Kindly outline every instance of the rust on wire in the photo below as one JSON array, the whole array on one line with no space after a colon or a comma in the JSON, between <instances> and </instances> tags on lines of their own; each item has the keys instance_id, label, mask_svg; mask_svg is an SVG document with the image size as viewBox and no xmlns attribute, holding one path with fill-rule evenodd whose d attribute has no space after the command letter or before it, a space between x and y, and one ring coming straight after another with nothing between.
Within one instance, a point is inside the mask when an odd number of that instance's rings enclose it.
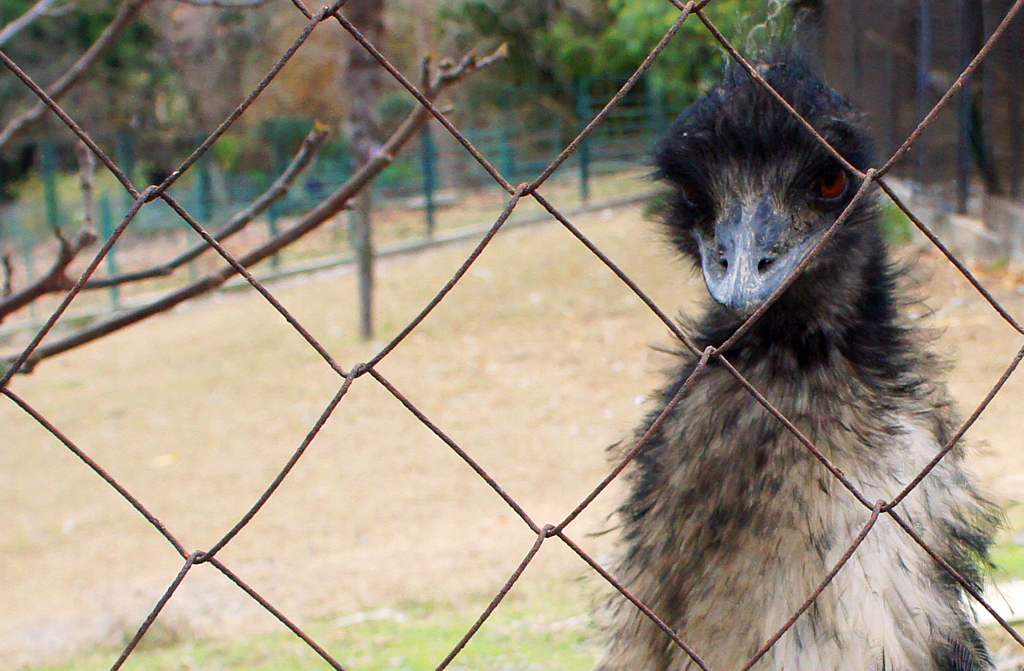
<instances>
[{"instance_id":1,"label":"rust on wire","mask_svg":"<svg viewBox=\"0 0 1024 671\"><path fill-rule=\"evenodd\" d=\"M572 540L563 531L558 531L555 535L586 563L666 634L671 641L688 655L695 664L703 671L711 671L707 665L696 651L691 648L678 634L662 620L645 604L634 596L609 572Z\"/></svg>"},{"instance_id":2,"label":"rust on wire","mask_svg":"<svg viewBox=\"0 0 1024 671\"><path fill-rule=\"evenodd\" d=\"M1002 628L1024 648L1024 639L983 597L974 586L967 580L939 554L924 541L913 527L900 517L898 513L890 508L886 513L938 564L981 606L999 623Z\"/></svg>"},{"instance_id":3,"label":"rust on wire","mask_svg":"<svg viewBox=\"0 0 1024 671\"><path fill-rule=\"evenodd\" d=\"M885 512L899 503L912 491L957 444L970 427L974 424L1005 384L1024 358L1024 345L1004 370L1000 377L974 411L930 462L906 486L892 501L887 504Z\"/></svg>"},{"instance_id":4,"label":"rust on wire","mask_svg":"<svg viewBox=\"0 0 1024 671\"><path fill-rule=\"evenodd\" d=\"M342 665L299 626L295 623L227 567L218 558L211 558L208 563L216 568L232 582L263 608L279 621L313 650L336 671L346 671Z\"/></svg>"},{"instance_id":5,"label":"rust on wire","mask_svg":"<svg viewBox=\"0 0 1024 671\"><path fill-rule=\"evenodd\" d=\"M192 153L189 157L158 186L160 195L201 157L255 101L312 33L314 29L334 11L344 4L347 0L338 0L331 7L324 6L319 13L312 18L300 35L278 60L271 69L248 96L236 108Z\"/></svg>"},{"instance_id":6,"label":"rust on wire","mask_svg":"<svg viewBox=\"0 0 1024 671\"><path fill-rule=\"evenodd\" d=\"M537 554L545 540L549 537L552 527L547 526L539 532L534 543L524 558L515 569L511 575L474 623L452 650L438 665L435 671L442 671L447 668L507 595Z\"/></svg>"},{"instance_id":7,"label":"rust on wire","mask_svg":"<svg viewBox=\"0 0 1024 671\"><path fill-rule=\"evenodd\" d=\"M143 623L130 640L119 657L111 667L111 671L116 671L120 669L145 635L166 604L195 564L200 553L194 553L186 558L186 562L145 619Z\"/></svg>"},{"instance_id":8,"label":"rust on wire","mask_svg":"<svg viewBox=\"0 0 1024 671\"><path fill-rule=\"evenodd\" d=\"M182 557L187 557L188 553L185 548L154 514L149 511L143 504L94 460L73 442L61 431L40 413L8 388L2 388L0 392L11 400L55 437L62 444L77 457L82 461L123 498L129 502L171 545Z\"/></svg>"},{"instance_id":9,"label":"rust on wire","mask_svg":"<svg viewBox=\"0 0 1024 671\"><path fill-rule=\"evenodd\" d=\"M588 238L560 212L539 193L535 193L532 197L607 267L647 306L691 353L700 355L701 351L683 331L676 322L667 316L644 291L595 244Z\"/></svg>"},{"instance_id":10,"label":"rust on wire","mask_svg":"<svg viewBox=\"0 0 1024 671\"><path fill-rule=\"evenodd\" d=\"M243 516L234 527L225 534L219 541L204 554L201 561L209 561L247 525L274 493L294 467L324 426L348 391L355 377L351 372L308 433L285 465L255 503Z\"/></svg>"},{"instance_id":11,"label":"rust on wire","mask_svg":"<svg viewBox=\"0 0 1024 671\"><path fill-rule=\"evenodd\" d=\"M134 198L138 198L140 194L128 178L111 159L107 156L84 130L26 73L12 60L0 50L0 62L25 84L48 107L75 133L118 180Z\"/></svg>"},{"instance_id":12,"label":"rust on wire","mask_svg":"<svg viewBox=\"0 0 1024 671\"><path fill-rule=\"evenodd\" d=\"M160 196L197 234L229 264L230 269L242 276L254 289L268 301L271 305L331 367L335 372L342 376L346 376L346 372L326 350L273 294L263 286L247 268L252 262L244 264L229 253L218 240L203 228L181 205L164 191ZM220 272L221 281L226 281L230 275L226 272Z\"/></svg>"},{"instance_id":13,"label":"rust on wire","mask_svg":"<svg viewBox=\"0 0 1024 671\"><path fill-rule=\"evenodd\" d=\"M772 636L765 643L751 659L739 671L749 671L781 638L797 621L805 611L809 608L849 561L857 549L863 542L876 523L885 505L885 501L877 501L867 522L846 551L805 601L782 627Z\"/></svg>"},{"instance_id":14,"label":"rust on wire","mask_svg":"<svg viewBox=\"0 0 1024 671\"><path fill-rule=\"evenodd\" d=\"M1024 329L982 284L933 232L918 218L887 185L880 181L879 183L882 189L893 202L947 259L1000 315L1010 325L1019 333L1024 334Z\"/></svg>"},{"instance_id":15,"label":"rust on wire","mask_svg":"<svg viewBox=\"0 0 1024 671\"><path fill-rule=\"evenodd\" d=\"M718 349L726 351L741 338L813 261L829 241L834 237L853 211L856 206L866 195L874 179L874 171L870 169L864 174L861 184L849 203L821 238L788 276L739 328Z\"/></svg>"},{"instance_id":16,"label":"rust on wire","mask_svg":"<svg viewBox=\"0 0 1024 671\"><path fill-rule=\"evenodd\" d=\"M990 37L961 74L949 88L939 101L919 124L904 143L879 170L880 175L886 174L901 157L906 153L952 98L963 86L966 81L981 63L994 46L1024 4L1024 0L1016 0Z\"/></svg>"},{"instance_id":17,"label":"rust on wire","mask_svg":"<svg viewBox=\"0 0 1024 671\"><path fill-rule=\"evenodd\" d=\"M508 219L518 204L525 188L521 185L515 191L502 212L492 226L447 283L407 326L401 330L398 334L367 363L368 368L375 366L407 337L430 313L454 287L465 274Z\"/></svg>"},{"instance_id":18,"label":"rust on wire","mask_svg":"<svg viewBox=\"0 0 1024 671\"><path fill-rule=\"evenodd\" d=\"M368 373L414 415L433 433L447 445L483 479L527 525L535 533L541 534L542 528L532 520L526 511L500 485L471 455L462 448L415 406L412 402L376 370L371 368Z\"/></svg>"},{"instance_id":19,"label":"rust on wire","mask_svg":"<svg viewBox=\"0 0 1024 671\"><path fill-rule=\"evenodd\" d=\"M340 24L363 46L372 57L408 91L415 97L417 101L435 117L502 188L506 190L509 194L513 194L516 190L508 180L504 177L500 173L453 124L442 111L436 107L428 96L414 85L378 50L341 14L335 12L334 15ZM493 57L498 57L500 53L496 52Z\"/></svg>"},{"instance_id":20,"label":"rust on wire","mask_svg":"<svg viewBox=\"0 0 1024 671\"><path fill-rule=\"evenodd\" d=\"M690 0L683 9L680 16L644 60L639 68L634 72L600 111L572 141L534 181L531 190L535 190L541 185L577 150L579 146L608 116L651 66L678 32L694 10L695 3Z\"/></svg>"},{"instance_id":21,"label":"rust on wire","mask_svg":"<svg viewBox=\"0 0 1024 671\"><path fill-rule=\"evenodd\" d=\"M862 178L867 176L863 173L847 161L847 159L828 143L813 126L802 117L782 95L777 92L725 37L708 17L702 9L698 9L695 13L723 48L728 52L730 56L739 66L794 117L829 153L835 159L848 171Z\"/></svg>"},{"instance_id":22,"label":"rust on wire","mask_svg":"<svg viewBox=\"0 0 1024 671\"><path fill-rule=\"evenodd\" d=\"M98 252L75 284L69 291L59 305L21 353L11 364L8 369L0 379L0 389L6 388L12 376L22 371L23 366L31 370L31 357L33 353L66 310L116 242L144 205L148 202L155 188L151 187L137 197L132 207Z\"/></svg>"},{"instance_id":23,"label":"rust on wire","mask_svg":"<svg viewBox=\"0 0 1024 671\"><path fill-rule=\"evenodd\" d=\"M221 243L242 230L273 205L284 197L295 181L312 163L317 153L328 137L326 129L315 127L305 138L292 160L268 189L248 206L232 217L230 221L213 235L214 239ZM173 259L144 270L88 280L83 288L88 290L106 288L151 278L162 277L172 274L175 270L194 260L212 248L204 240Z\"/></svg>"},{"instance_id":24,"label":"rust on wire","mask_svg":"<svg viewBox=\"0 0 1024 671\"><path fill-rule=\"evenodd\" d=\"M643 434L602 481L554 528L559 532L565 528L589 506L591 502L615 480L619 475L635 458L651 440L681 401L699 375L704 371L714 350L710 345L703 352L694 369L686 379L663 410L655 419Z\"/></svg>"}]
</instances>

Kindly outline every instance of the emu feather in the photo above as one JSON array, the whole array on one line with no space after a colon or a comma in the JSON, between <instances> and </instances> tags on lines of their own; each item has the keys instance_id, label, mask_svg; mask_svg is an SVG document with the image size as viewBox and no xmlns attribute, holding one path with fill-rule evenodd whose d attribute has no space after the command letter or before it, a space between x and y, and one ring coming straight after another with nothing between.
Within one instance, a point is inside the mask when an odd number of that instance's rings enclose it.
<instances>
[{"instance_id":1,"label":"emu feather","mask_svg":"<svg viewBox=\"0 0 1024 671\"><path fill-rule=\"evenodd\" d=\"M801 605L853 542L871 515L781 423L773 417L718 363L712 360L633 461L628 498L621 507L617 578L702 657L713 671L740 670ZM954 435L955 419L935 361L900 317L896 272L888 260L874 201L864 198L801 275L724 356L825 454L869 500L892 500ZM656 152L657 174L671 193L664 219L671 240L702 272L714 301L689 329L699 347L722 344L805 257L854 196L856 181L784 108L742 71L735 71L713 91L682 113ZM883 514L850 561L779 642L753 668L758 671L979 671L990 666L982 640L971 623L963 589L887 516ZM994 514L962 469L962 450L956 447L896 508L925 541L966 578L978 584ZM762 65L760 72L858 171L868 169L873 154L858 117L848 103L797 62ZM614 597L606 609L608 644L601 671L681 671L697 665L654 623L623 598ZM658 407L635 433L643 435L696 367L696 357L682 352L671 384L658 395Z\"/></svg>"}]
</instances>

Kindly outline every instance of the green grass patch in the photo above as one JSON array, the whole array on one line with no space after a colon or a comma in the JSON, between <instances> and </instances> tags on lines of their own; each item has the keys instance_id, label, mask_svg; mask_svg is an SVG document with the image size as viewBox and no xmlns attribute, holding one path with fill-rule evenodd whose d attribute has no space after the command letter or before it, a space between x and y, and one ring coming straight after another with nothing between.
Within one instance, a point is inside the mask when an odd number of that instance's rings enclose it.
<instances>
[{"instance_id":1,"label":"green grass patch","mask_svg":"<svg viewBox=\"0 0 1024 671\"><path fill-rule=\"evenodd\" d=\"M990 558L994 565L993 577L997 582L1012 579L1024 579L1024 546L1013 544L1001 544L993 547L990 552Z\"/></svg>"},{"instance_id":2,"label":"green grass patch","mask_svg":"<svg viewBox=\"0 0 1024 671\"><path fill-rule=\"evenodd\" d=\"M912 240L913 224L903 211L887 199L881 208L881 216L882 228L888 240L895 244L909 244Z\"/></svg>"},{"instance_id":3,"label":"green grass patch","mask_svg":"<svg viewBox=\"0 0 1024 671\"><path fill-rule=\"evenodd\" d=\"M994 566L992 577L996 582L1014 579L1024 579L1024 547L1017 542L1024 530L1024 505L1017 502L1012 502L1003 510L1004 520L1003 525L996 537L995 543L990 550L990 559Z\"/></svg>"},{"instance_id":4,"label":"green grass patch","mask_svg":"<svg viewBox=\"0 0 1024 671\"><path fill-rule=\"evenodd\" d=\"M597 649L587 598L558 586L547 589L526 588L525 593L513 591L451 663L453 671L472 669L476 671L589 671L595 665ZM346 668L362 671L431 670L447 657L483 611L487 601L481 600L463 604L414 604L305 623L304 630ZM280 632L241 639L203 639L161 624L159 619L123 668L144 671L180 671L186 669L268 671L292 671L296 669L330 669L329 665L298 638L283 628ZM44 668L48 671L83 671L109 667L120 653L120 648L112 647L79 656L64 664Z\"/></svg>"}]
</instances>

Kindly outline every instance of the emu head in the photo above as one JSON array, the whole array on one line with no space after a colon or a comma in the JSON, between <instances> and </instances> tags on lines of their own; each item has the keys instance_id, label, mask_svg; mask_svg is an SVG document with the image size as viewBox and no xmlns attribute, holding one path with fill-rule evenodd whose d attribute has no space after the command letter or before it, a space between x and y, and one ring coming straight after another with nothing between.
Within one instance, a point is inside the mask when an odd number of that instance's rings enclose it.
<instances>
[{"instance_id":1,"label":"emu head","mask_svg":"<svg viewBox=\"0 0 1024 671\"><path fill-rule=\"evenodd\" d=\"M673 243L700 267L712 298L736 317L743 318L752 313L780 286L822 238L855 194L858 181L775 99L743 71L735 68L718 87L684 111L656 150L657 177L670 185L666 220ZM869 142L857 124L857 116L845 100L818 80L800 63L783 63L760 67L761 75L852 165L863 172L872 160ZM872 202L862 198L852 216L783 295L791 313L795 306L811 309L820 303L830 283L832 297L845 291L836 278L849 276L850 266L879 247Z\"/></svg>"}]
</instances>

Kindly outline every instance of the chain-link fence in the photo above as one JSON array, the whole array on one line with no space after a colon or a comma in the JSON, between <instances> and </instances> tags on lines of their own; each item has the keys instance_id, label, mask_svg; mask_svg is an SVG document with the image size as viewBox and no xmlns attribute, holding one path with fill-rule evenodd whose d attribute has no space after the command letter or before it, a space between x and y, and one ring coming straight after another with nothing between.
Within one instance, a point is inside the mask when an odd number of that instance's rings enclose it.
<instances>
[{"instance_id":1,"label":"chain-link fence","mask_svg":"<svg viewBox=\"0 0 1024 671\"><path fill-rule=\"evenodd\" d=\"M726 344L701 351L654 300L543 194L548 181L602 124L687 21L699 21L747 73L770 91L768 84L719 31L703 10L709 2L674 2L680 15L648 58L571 143L530 182L517 184L486 158L435 102L440 85L415 85L346 18L343 0L314 11L295 0L296 9L304 14L309 25L248 98L163 183L139 189L50 95L6 55L0 54L0 62L26 84L130 193L134 203L34 337L9 364L0 382L3 394L121 496L181 557L181 568L111 667L120 669L161 615L163 609L196 566L209 563L302 640L334 669L345 669L346 660L338 659L296 624L295 613L286 613L248 584L222 557L222 551L257 517L293 471L337 408L344 404L353 387L374 385L394 398L468 466L481 479L535 537L534 543L478 618L448 654L436 660L438 670L448 667L502 602L545 544L561 542L650 618L701 668L708 669L698 654L686 645L686 631L675 632L621 585L599 559L586 552L575 539L573 523L625 469L643 441L573 508L560 518L545 522L521 504L474 456L474 446L460 444L382 372L379 365L414 334L424 321L460 282L517 209L527 200L534 201L592 254L594 263L605 266L701 361L692 375L680 388L677 398L711 361L719 360L762 407L784 425L843 487L835 495L855 497L864 507L864 528L837 563L776 634L768 639L746 667L754 665L794 624L840 571L882 517L889 517L1023 647L1024 639L984 600L971 583L944 560L897 511L897 505L950 453L1003 387L1024 356L1023 346L1009 362L987 395L933 460L891 501L873 501L860 492L852 481L764 396L727 362L722 353L765 311L763 306ZM244 113L314 30L329 21L339 23L416 101L424 118L430 114L509 196L504 210L450 279L400 332L364 363L342 363L302 325L285 304L253 276L249 268L276 251L269 245L239 255L231 252L168 193L168 187L194 166L233 122ZM210 547L191 549L181 540L182 530L169 528L146 505L146 491L131 491L76 443L74 433L54 424L34 403L11 389L11 378L56 351L43 340L94 275L120 236L134 224L141 210L158 200L167 205L225 261L219 279L240 275L287 321L338 379L335 395L309 426L306 436L251 507ZM862 180L858 192L832 230L840 226L873 184L883 191L1017 333L1024 335L1024 328L896 195L885 179L894 166L927 131L941 110L951 103L1017 15L1024 0L1017 0L999 21L964 71L887 161L863 174L844 164ZM331 196L327 215L337 212L384 167L393 147L386 146L377 158L356 170L354 183ZM285 235L298 236L310 221L303 219ZM459 72L447 72L452 80L479 64L465 62ZM821 143L826 144L813 128L805 124Z\"/></svg>"}]
</instances>

